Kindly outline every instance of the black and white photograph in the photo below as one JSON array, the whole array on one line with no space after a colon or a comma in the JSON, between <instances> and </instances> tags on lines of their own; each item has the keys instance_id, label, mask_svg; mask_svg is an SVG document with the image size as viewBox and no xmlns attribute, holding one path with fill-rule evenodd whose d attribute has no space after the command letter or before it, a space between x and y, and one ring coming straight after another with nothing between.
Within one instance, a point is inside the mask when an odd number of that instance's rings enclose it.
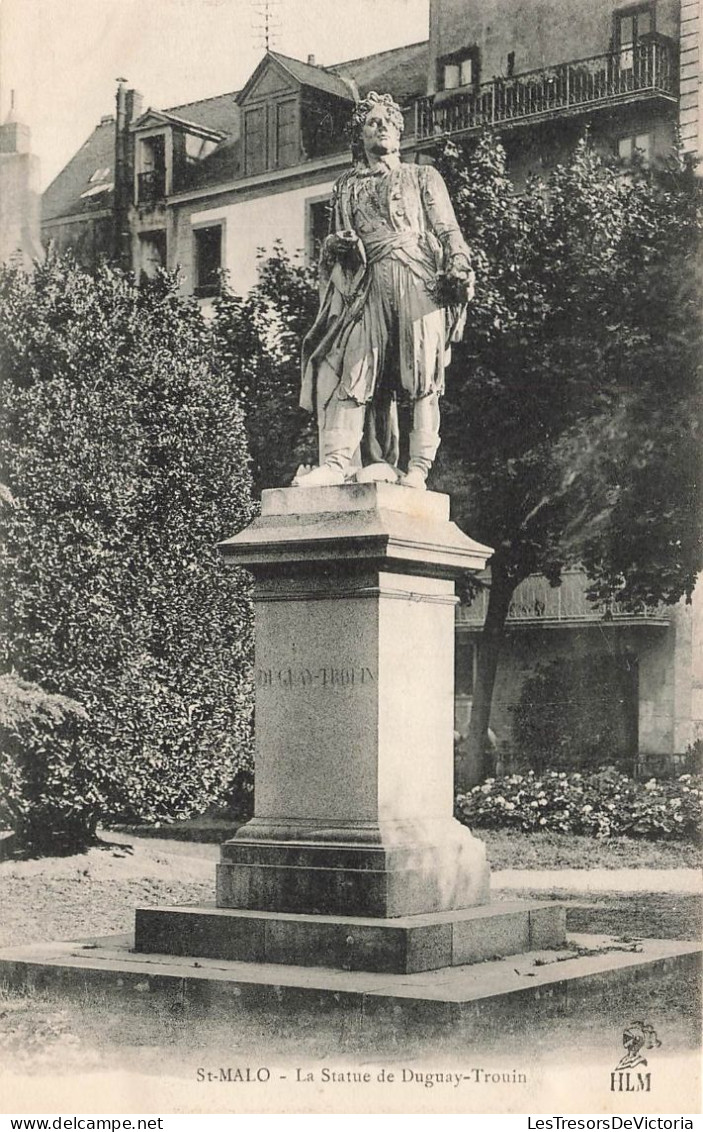
<instances>
[{"instance_id":1,"label":"black and white photograph","mask_svg":"<svg viewBox=\"0 0 703 1132\"><path fill-rule=\"evenodd\" d=\"M64 1118L131 1113L131 1128L168 1129L168 1116L388 1114L524 1116L523 1127L563 1129L573 1114L596 1114L580 1127L692 1129L701 1108L701 806L703 783L703 10L695 0L0 0L0 1108L13 1129L35 1114Z\"/></svg>"}]
</instances>

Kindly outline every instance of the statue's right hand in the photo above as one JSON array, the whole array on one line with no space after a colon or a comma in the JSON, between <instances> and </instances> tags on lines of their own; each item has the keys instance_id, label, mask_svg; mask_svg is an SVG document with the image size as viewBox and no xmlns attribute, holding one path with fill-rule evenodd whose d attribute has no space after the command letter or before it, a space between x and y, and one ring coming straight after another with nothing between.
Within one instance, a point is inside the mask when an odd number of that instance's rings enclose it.
<instances>
[{"instance_id":1,"label":"statue's right hand","mask_svg":"<svg viewBox=\"0 0 703 1132\"><path fill-rule=\"evenodd\" d=\"M330 251L335 252L345 252L358 243L358 235L353 230L341 230L332 234L327 238L326 243Z\"/></svg>"},{"instance_id":2,"label":"statue's right hand","mask_svg":"<svg viewBox=\"0 0 703 1132\"><path fill-rule=\"evenodd\" d=\"M365 270L366 258L363 243L355 232L346 230L329 235L323 245L321 257L321 279L332 281L339 292L347 297L354 293Z\"/></svg>"}]
</instances>

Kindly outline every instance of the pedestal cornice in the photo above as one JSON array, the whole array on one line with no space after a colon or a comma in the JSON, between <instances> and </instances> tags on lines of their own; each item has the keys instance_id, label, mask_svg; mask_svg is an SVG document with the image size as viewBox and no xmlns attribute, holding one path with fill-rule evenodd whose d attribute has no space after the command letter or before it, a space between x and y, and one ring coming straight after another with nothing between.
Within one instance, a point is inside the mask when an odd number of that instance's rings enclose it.
<instances>
[{"instance_id":1,"label":"pedestal cornice","mask_svg":"<svg viewBox=\"0 0 703 1132\"><path fill-rule=\"evenodd\" d=\"M386 483L371 483L309 489L298 488L274 489L263 493L261 515L243 531L219 545L224 558L250 568L256 577L285 570L313 567L316 573L333 563L353 572L369 564L402 573L420 574L432 577L454 578L465 572L482 571L493 550L469 538L449 518L449 498L445 495L421 492Z\"/></svg>"}]
</instances>

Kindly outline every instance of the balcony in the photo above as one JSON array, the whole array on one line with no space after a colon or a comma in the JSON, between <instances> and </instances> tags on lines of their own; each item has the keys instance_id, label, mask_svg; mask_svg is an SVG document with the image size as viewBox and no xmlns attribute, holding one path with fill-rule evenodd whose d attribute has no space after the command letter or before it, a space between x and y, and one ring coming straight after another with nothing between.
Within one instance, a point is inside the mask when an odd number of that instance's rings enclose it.
<instances>
[{"instance_id":1,"label":"balcony","mask_svg":"<svg viewBox=\"0 0 703 1132\"><path fill-rule=\"evenodd\" d=\"M652 35L645 40L616 51L492 81L462 92L445 92L417 100L415 104L415 131L417 139L525 124L654 97L676 102L678 89L677 43L661 35Z\"/></svg>"},{"instance_id":2,"label":"balcony","mask_svg":"<svg viewBox=\"0 0 703 1132\"><path fill-rule=\"evenodd\" d=\"M141 205L157 203L165 198L165 169L153 169L137 174L137 203Z\"/></svg>"},{"instance_id":3,"label":"balcony","mask_svg":"<svg viewBox=\"0 0 703 1132\"><path fill-rule=\"evenodd\" d=\"M635 611L623 609L617 602L610 602L606 608L593 606L585 596L589 581L581 570L572 570L564 573L561 586L552 588L546 578L540 575L529 576L517 589L508 613L508 627L537 626L545 628L574 627L596 625L602 628L611 625L631 626L644 625L668 626L671 614L671 606L642 607ZM460 606L457 611L457 628L478 631L483 625L488 605L488 590L481 590L470 606Z\"/></svg>"}]
</instances>

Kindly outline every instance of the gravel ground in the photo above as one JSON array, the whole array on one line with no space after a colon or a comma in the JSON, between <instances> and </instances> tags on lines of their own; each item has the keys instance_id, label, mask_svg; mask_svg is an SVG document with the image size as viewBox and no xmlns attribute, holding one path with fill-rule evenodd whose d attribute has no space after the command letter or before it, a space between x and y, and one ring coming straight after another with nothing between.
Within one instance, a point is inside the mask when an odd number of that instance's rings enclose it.
<instances>
[{"instance_id":1,"label":"gravel ground","mask_svg":"<svg viewBox=\"0 0 703 1132\"><path fill-rule=\"evenodd\" d=\"M571 1108L580 1083L605 1087L618 1056L622 1029L636 1017L651 1021L663 1041L657 1081L664 1082L665 1056L671 1064L671 1080L685 1080L681 1105L695 1104L700 1021L698 987L683 984L676 974L608 993L587 1007L566 1016L508 1020L455 1034L421 1026L400 1032L386 1022L362 1035L302 1011L272 1031L265 1020L240 1016L228 1022L157 1017L145 1002L140 1010L107 1008L89 995L77 1000L35 991L30 996L0 989L0 1092L11 1112L266 1111L254 1093L233 1093L231 1086L206 1091L196 1083L202 1065L413 1065L418 1070L488 1065L500 1068L526 1066L533 1091L517 1101L515 1092L449 1095L422 1089L405 1096L411 1108L366 1107L360 1093L330 1094L329 1106L308 1111L596 1111L588 1107ZM73 857L0 862L0 946L131 931L135 905L213 901L217 846L111 835L114 844ZM574 930L674 938L699 938L699 898L690 891L576 891L553 884L571 874L520 871L521 889L496 887L499 900L517 895L567 900L569 925ZM292 1093L284 1112L329 1103ZM658 875L641 870L637 883L655 885ZM691 1111L674 1103L638 1111ZM667 878L670 887L680 887L681 876ZM558 1097L548 1090L564 1077ZM603 884L618 874L603 870Z\"/></svg>"},{"instance_id":2,"label":"gravel ground","mask_svg":"<svg viewBox=\"0 0 703 1132\"><path fill-rule=\"evenodd\" d=\"M129 844L90 850L84 854L66 857L0 862L0 906L4 909L0 925L0 947L45 939L78 939L84 936L129 932L133 929L134 908L139 905L204 902L214 900L214 873L215 847L178 845L161 842L124 838Z\"/></svg>"}]
</instances>

